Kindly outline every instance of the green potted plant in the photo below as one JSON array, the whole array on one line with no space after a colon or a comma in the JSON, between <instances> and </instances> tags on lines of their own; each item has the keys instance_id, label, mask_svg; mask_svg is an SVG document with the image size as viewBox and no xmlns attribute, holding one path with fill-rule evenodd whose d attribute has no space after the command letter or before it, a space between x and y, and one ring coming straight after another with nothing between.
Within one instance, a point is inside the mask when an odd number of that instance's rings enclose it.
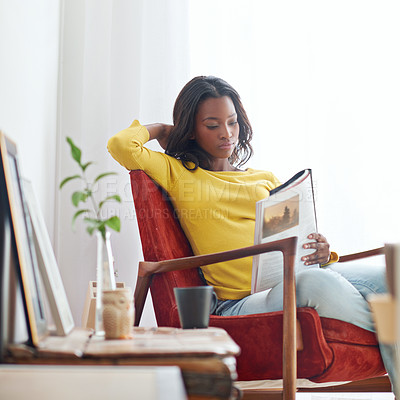
<instances>
[{"instance_id":1,"label":"green potted plant","mask_svg":"<svg viewBox=\"0 0 400 400\"><path fill-rule=\"evenodd\" d=\"M88 202L92 203L90 208L85 207L80 209L73 215L72 220L73 225L78 217L84 215L84 220L87 224L87 232L91 235L96 231L100 232L104 241L106 236L106 227L110 228L118 232L120 231L120 220L118 216L114 216L105 219L101 217L101 212L105 203L109 201L114 201L121 202L120 196L116 194L106 197L100 201L95 198L93 188L99 181L108 176L117 174L113 172L107 172L99 174L93 181L92 183L88 181L86 174L87 168L94 163L92 162L87 162L83 164L81 160L82 152L74 143L71 138L67 137L67 141L70 146L72 158L78 165L82 173L67 177L60 182L60 189L67 183L73 180L81 180L83 184L83 189L74 192L71 197L72 203L78 209L81 203L87 204Z\"/></svg>"},{"instance_id":2,"label":"green potted plant","mask_svg":"<svg viewBox=\"0 0 400 400\"><path fill-rule=\"evenodd\" d=\"M60 184L58 188L62 189L68 182L75 181L81 181L81 189L73 192L71 199L72 203L77 209L72 218L72 227L74 228L77 217L83 217L83 220L87 225L86 229L90 236L96 233L97 239L96 298L96 309L95 330L97 334L102 334L102 294L103 290L116 290L114 263L112 254L109 228L119 233L121 224L118 216L112 216L108 218L104 218L101 213L105 204L111 201L121 202L120 196L116 194L99 199L95 195L96 191L95 189L101 180L111 175L117 175L113 172L105 172L98 175L90 182L87 176L87 168L95 163L91 161L83 163L81 148L77 147L71 138L67 136L66 140L70 147L71 155L73 159L78 165L81 173L66 177Z\"/></svg>"}]
</instances>

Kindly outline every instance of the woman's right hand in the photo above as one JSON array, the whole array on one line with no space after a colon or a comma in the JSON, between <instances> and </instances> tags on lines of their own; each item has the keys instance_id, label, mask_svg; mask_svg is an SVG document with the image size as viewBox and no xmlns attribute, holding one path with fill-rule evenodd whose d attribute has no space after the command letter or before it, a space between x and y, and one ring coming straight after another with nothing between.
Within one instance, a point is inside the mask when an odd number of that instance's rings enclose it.
<instances>
[{"instance_id":1,"label":"woman's right hand","mask_svg":"<svg viewBox=\"0 0 400 400\"><path fill-rule=\"evenodd\" d=\"M148 131L150 135L150 140L155 139L159 142L160 146L165 150L167 146L168 140L171 130L173 127L173 125L164 124L160 123L156 123L156 124L145 125L145 126Z\"/></svg>"}]
</instances>

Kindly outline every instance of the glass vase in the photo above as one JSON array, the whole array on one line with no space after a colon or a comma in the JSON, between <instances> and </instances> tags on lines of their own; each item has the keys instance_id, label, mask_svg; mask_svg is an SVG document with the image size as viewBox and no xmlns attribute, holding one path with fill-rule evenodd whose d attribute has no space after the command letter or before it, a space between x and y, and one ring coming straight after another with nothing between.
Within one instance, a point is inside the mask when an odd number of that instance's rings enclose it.
<instances>
[{"instance_id":1,"label":"glass vase","mask_svg":"<svg viewBox=\"0 0 400 400\"><path fill-rule=\"evenodd\" d=\"M103 318L102 320L103 303L102 299L104 290L116 290L116 285L114 271L114 260L112 252L110 237L110 233L106 232L104 238L100 232L96 232L97 242L97 254L96 277L97 282L96 291L96 307L95 330L95 334L99 336L104 336Z\"/></svg>"}]
</instances>

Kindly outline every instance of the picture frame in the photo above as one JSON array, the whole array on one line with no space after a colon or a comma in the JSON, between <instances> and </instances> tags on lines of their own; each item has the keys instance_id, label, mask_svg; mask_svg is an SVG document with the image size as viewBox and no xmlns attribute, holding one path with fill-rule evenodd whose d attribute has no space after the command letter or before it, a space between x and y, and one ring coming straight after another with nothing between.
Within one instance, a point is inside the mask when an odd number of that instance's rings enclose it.
<instances>
[{"instance_id":1,"label":"picture frame","mask_svg":"<svg viewBox=\"0 0 400 400\"><path fill-rule=\"evenodd\" d=\"M47 297L48 302L55 326L55 334L59 336L66 336L74 329L74 321L65 290L62 280L58 265L44 219L32 184L29 180L22 178L22 186L33 230L33 235L39 268Z\"/></svg>"},{"instance_id":2,"label":"picture frame","mask_svg":"<svg viewBox=\"0 0 400 400\"><path fill-rule=\"evenodd\" d=\"M6 196L9 204L9 208L11 216L12 234L12 239L15 243L16 252L15 257L18 270L22 284L25 311L27 319L27 326L29 334L29 340L33 346L39 346L40 340L48 334L47 323L44 310L44 301L34 243L32 225L29 216L26 201L23 193L20 175L20 171L16 144L2 132L0 130L0 159L2 164L6 187Z\"/></svg>"}]
</instances>

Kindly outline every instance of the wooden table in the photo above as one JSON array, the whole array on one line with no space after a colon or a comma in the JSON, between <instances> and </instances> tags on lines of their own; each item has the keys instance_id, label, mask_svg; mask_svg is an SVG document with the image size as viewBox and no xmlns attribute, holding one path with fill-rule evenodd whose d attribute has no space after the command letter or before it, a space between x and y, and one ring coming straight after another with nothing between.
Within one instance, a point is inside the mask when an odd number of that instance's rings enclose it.
<instances>
[{"instance_id":1,"label":"wooden table","mask_svg":"<svg viewBox=\"0 0 400 400\"><path fill-rule=\"evenodd\" d=\"M12 363L25 364L68 365L107 365L130 366L178 366L181 371L188 398L204 399L229 399L234 391L233 382L236 378L236 363L235 356L239 353L240 349L224 330L217 328L186 330L171 328L134 328L132 340L106 340L102 337L96 337L90 329L76 329L67 337L48 336L42 340L40 346L34 349L23 345L9 345L10 355L5 361Z\"/></svg>"}]
</instances>

